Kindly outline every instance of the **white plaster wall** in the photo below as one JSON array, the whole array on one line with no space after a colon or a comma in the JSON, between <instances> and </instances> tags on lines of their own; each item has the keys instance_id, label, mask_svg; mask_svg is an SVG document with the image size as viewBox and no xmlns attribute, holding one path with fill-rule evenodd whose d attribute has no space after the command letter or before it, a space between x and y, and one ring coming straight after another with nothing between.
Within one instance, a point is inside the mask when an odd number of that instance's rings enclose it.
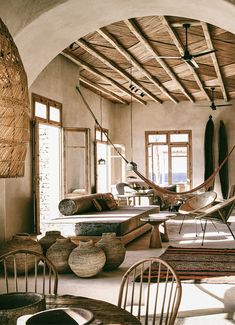
<instances>
[{"instance_id":1,"label":"white plaster wall","mask_svg":"<svg viewBox=\"0 0 235 325\"><path fill-rule=\"evenodd\" d=\"M204 137L205 127L210 114L212 115L215 127L215 141L214 145L215 151L215 164L217 167L218 153L218 135L219 121L223 120L227 129L228 137L228 145L230 149L235 143L235 120L233 117L235 113L235 107L220 108L214 111L206 107L198 107L198 104L192 104L188 102L177 104L167 102L162 105L150 102L146 106L133 102L133 159L137 164L139 170L145 174L145 131L149 131L154 130L158 131L163 130L178 130L187 129L192 130L193 182L193 186L196 186L203 182L204 174ZM131 159L130 146L130 107L118 105L115 109L116 122L114 135L115 134L114 143L124 143L126 147L126 156L129 161ZM235 149L229 160L229 166L230 184L235 183L235 172L234 168L235 156ZM220 188L217 177L216 184L216 190L220 193ZM206 102L201 105L208 105Z\"/></svg>"}]
</instances>

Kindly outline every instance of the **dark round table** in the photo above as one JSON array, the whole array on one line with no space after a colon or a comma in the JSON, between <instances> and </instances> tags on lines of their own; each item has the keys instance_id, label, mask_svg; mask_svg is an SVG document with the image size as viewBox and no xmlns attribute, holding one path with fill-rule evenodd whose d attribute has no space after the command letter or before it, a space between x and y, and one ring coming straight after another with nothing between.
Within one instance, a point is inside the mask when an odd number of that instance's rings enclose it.
<instances>
[{"instance_id":1,"label":"dark round table","mask_svg":"<svg viewBox=\"0 0 235 325\"><path fill-rule=\"evenodd\" d=\"M90 324L99 324L100 320L104 325L111 324L121 324L125 325L132 324L141 325L140 321L134 316L128 312L110 303L101 300L97 300L89 298L77 296L67 295L46 295L46 309L59 308L67 308L65 307L74 308L80 308L89 309L94 315L95 320Z\"/></svg>"}]
</instances>

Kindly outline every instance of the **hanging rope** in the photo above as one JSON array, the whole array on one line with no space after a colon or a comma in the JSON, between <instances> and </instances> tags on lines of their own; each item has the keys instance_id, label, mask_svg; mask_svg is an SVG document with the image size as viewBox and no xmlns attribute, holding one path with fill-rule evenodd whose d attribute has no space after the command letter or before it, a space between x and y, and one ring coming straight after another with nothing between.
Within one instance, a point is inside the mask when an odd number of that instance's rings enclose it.
<instances>
[{"instance_id":1,"label":"hanging rope","mask_svg":"<svg viewBox=\"0 0 235 325\"><path fill-rule=\"evenodd\" d=\"M95 122L98 126L100 128L101 132L104 132L102 127L100 123L99 123L97 119L87 102L83 95L78 86L76 86L76 88L82 99L86 107L92 116L95 121ZM123 158L121 159L124 159L126 163L130 163L128 161L122 154L115 146L109 137L107 133L106 136L106 137L108 141L112 146L117 153Z\"/></svg>"},{"instance_id":2,"label":"hanging rope","mask_svg":"<svg viewBox=\"0 0 235 325\"><path fill-rule=\"evenodd\" d=\"M151 187L158 196L165 200L169 197L171 201L175 199L189 195L198 190L203 188L203 187L207 189L209 187L214 183L216 175L217 175L232 153L235 148L235 144L232 148L225 159L223 161L215 170L208 179L196 187L188 191L182 192L173 192L163 188L157 185L147 178L137 170L137 164L133 162L129 162L121 153L115 146L108 136L107 134L107 139L108 141L119 155L122 157L127 164L132 165L132 169L134 173L142 179L145 183ZM86 107L91 114L99 128L103 131L101 126L93 112L87 102L79 88L79 87L75 86L82 99Z\"/></svg>"},{"instance_id":3,"label":"hanging rope","mask_svg":"<svg viewBox=\"0 0 235 325\"><path fill-rule=\"evenodd\" d=\"M132 97L132 92L131 90L131 95L130 110L130 121L131 126L130 130L131 134L131 162L133 162L133 112ZM130 70L131 69L130 73L131 77L131 84L132 82L132 64L131 66Z\"/></svg>"}]
</instances>

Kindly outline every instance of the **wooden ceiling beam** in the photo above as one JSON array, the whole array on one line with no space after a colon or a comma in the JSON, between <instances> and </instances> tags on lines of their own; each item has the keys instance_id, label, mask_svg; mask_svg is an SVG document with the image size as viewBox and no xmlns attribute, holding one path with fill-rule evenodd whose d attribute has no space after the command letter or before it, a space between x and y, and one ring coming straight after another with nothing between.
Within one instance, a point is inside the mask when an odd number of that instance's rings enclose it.
<instances>
[{"instance_id":1,"label":"wooden ceiling beam","mask_svg":"<svg viewBox=\"0 0 235 325\"><path fill-rule=\"evenodd\" d=\"M120 68L117 64L110 60L104 55L98 51L91 45L88 42L83 39L79 39L79 40L75 42L75 43L81 47L91 55L93 56L118 73L119 74L125 79L129 82L134 85L140 90L150 97L153 100L158 103L159 103L163 102L147 89L144 87L135 79L128 73L124 70Z\"/></svg>"},{"instance_id":2,"label":"wooden ceiling beam","mask_svg":"<svg viewBox=\"0 0 235 325\"><path fill-rule=\"evenodd\" d=\"M164 94L175 103L179 103L162 84L153 76L145 69L143 67L135 58L135 57L126 50L119 41L104 28L102 28L98 30L98 33L103 37L115 48L130 62L146 77L156 86L160 89L163 94Z\"/></svg>"},{"instance_id":3,"label":"wooden ceiling beam","mask_svg":"<svg viewBox=\"0 0 235 325\"><path fill-rule=\"evenodd\" d=\"M194 102L194 101L193 97L189 94L185 88L181 83L178 78L172 70L166 63L162 58L159 58L159 54L156 49L152 46L143 33L143 32L137 24L134 19L127 19L129 20L125 20L125 22L128 27L135 36L139 41L140 43L144 45L147 50L152 54L154 59L157 60L157 61L168 75L176 84L178 88L185 96L187 98L192 102Z\"/></svg>"},{"instance_id":4,"label":"wooden ceiling beam","mask_svg":"<svg viewBox=\"0 0 235 325\"><path fill-rule=\"evenodd\" d=\"M228 97L227 93L223 79L219 64L217 58L216 53L212 53L210 54L212 59L215 71L217 76L218 82L221 88L223 96L225 101L228 101ZM208 47L209 48L214 48L210 33L209 31L208 24L204 22L201 22L201 24L204 34Z\"/></svg>"},{"instance_id":5,"label":"wooden ceiling beam","mask_svg":"<svg viewBox=\"0 0 235 325\"><path fill-rule=\"evenodd\" d=\"M97 84L96 84L89 80L85 78L80 75L79 78L80 81L85 84L92 88L97 90L102 93L108 95L112 97L121 103L124 104L128 105L129 103L122 98L111 91L110 91L103 87Z\"/></svg>"},{"instance_id":6,"label":"wooden ceiling beam","mask_svg":"<svg viewBox=\"0 0 235 325\"><path fill-rule=\"evenodd\" d=\"M166 27L168 32L177 48L179 51L181 56L185 55L184 54L184 47L180 40L178 36L170 25L170 24L166 18L165 16L159 16L159 18L162 24ZM209 96L204 88L203 84L194 68L189 64L186 62L185 62L193 75L197 84L204 95L208 101L210 101L210 97Z\"/></svg>"},{"instance_id":7,"label":"wooden ceiling beam","mask_svg":"<svg viewBox=\"0 0 235 325\"><path fill-rule=\"evenodd\" d=\"M145 101L138 97L133 93L118 83L114 80L108 77L101 72L96 69L85 62L81 60L73 54L66 50L60 53L65 57L79 66L83 68L91 73L97 77L101 78L107 82L108 83L114 86L124 93L142 104L146 105L146 101Z\"/></svg>"}]
</instances>

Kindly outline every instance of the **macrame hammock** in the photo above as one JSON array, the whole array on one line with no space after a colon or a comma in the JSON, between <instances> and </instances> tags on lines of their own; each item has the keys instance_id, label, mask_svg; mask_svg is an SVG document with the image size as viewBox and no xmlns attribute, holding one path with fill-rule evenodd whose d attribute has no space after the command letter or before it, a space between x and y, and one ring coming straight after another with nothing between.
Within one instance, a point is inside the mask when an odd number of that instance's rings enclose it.
<instances>
[{"instance_id":1,"label":"macrame hammock","mask_svg":"<svg viewBox=\"0 0 235 325\"><path fill-rule=\"evenodd\" d=\"M131 168L135 174L154 190L154 193L159 196L162 201L166 204L171 204L179 200L185 200L195 192L204 188L206 192L210 187L214 185L215 178L232 153L235 147L235 144L222 162L214 171L204 182L199 185L188 191L180 192L173 192L169 190L163 188L159 186L147 178L142 174L138 171L136 163L128 161L115 146L107 134L106 133L107 140L114 149L121 157ZM94 119L96 123L102 132L102 126L101 126L86 100L78 86L76 88L82 99L86 107Z\"/></svg>"}]
</instances>

